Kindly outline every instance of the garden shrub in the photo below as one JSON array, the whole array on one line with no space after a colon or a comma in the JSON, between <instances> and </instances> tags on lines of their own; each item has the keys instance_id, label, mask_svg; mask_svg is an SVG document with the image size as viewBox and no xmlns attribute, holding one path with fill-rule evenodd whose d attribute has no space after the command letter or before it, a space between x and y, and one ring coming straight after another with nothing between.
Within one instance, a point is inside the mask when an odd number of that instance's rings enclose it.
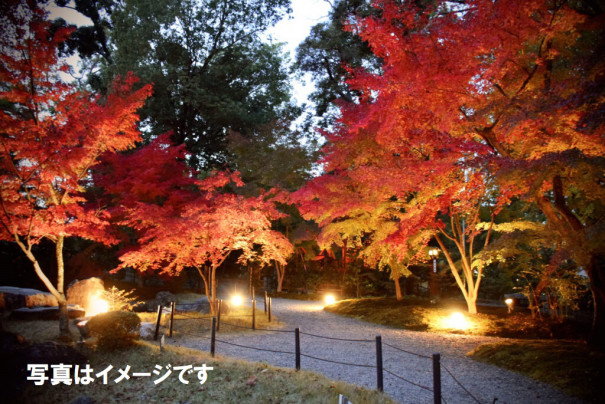
<instances>
[{"instance_id":1,"label":"garden shrub","mask_svg":"<svg viewBox=\"0 0 605 404\"><path fill-rule=\"evenodd\" d=\"M138 331L140 326L140 319L136 313L124 311L112 311L97 315L91 318L87 324L91 334L98 337L98 346L104 349L112 350L127 347L133 345L133 341L139 337Z\"/></svg>"}]
</instances>

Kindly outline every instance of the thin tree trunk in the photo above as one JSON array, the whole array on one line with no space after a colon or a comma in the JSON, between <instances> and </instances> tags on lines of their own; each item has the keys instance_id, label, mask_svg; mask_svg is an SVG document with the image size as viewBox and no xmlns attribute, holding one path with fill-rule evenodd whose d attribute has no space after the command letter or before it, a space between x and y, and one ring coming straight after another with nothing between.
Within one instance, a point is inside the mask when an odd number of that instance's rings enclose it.
<instances>
[{"instance_id":1,"label":"thin tree trunk","mask_svg":"<svg viewBox=\"0 0 605 404\"><path fill-rule=\"evenodd\" d=\"M63 256L62 254L64 237L62 236L56 241L56 248L58 275L57 287L55 287L42 270L36 258L31 251L31 245L26 246L16 233L14 237L17 244L21 249L33 265L35 273L44 284L57 301L59 309L59 329L61 338L69 339L71 335L69 328L69 320L66 300L63 288L64 280L64 273Z\"/></svg>"},{"instance_id":2,"label":"thin tree trunk","mask_svg":"<svg viewBox=\"0 0 605 404\"><path fill-rule=\"evenodd\" d=\"M401 301L403 297L400 282L400 277L395 277L393 280L395 285L396 296L396 300Z\"/></svg>"},{"instance_id":3,"label":"thin tree trunk","mask_svg":"<svg viewBox=\"0 0 605 404\"><path fill-rule=\"evenodd\" d=\"M275 265L277 276L277 292L281 292L283 287L283 281L285 277L285 266L275 261Z\"/></svg>"},{"instance_id":4,"label":"thin tree trunk","mask_svg":"<svg viewBox=\"0 0 605 404\"><path fill-rule=\"evenodd\" d=\"M218 311L216 295L217 286L216 277L216 271L217 267L212 265L211 270L211 299L210 303L211 313L213 316L217 314Z\"/></svg>"},{"instance_id":5,"label":"thin tree trunk","mask_svg":"<svg viewBox=\"0 0 605 404\"><path fill-rule=\"evenodd\" d=\"M64 236L60 235L57 240L56 244L57 274L57 290L61 298L58 302L59 310L59 322L60 336L63 338L69 338L71 334L69 327L69 318L67 302L64 291L64 263L63 256Z\"/></svg>"}]
</instances>

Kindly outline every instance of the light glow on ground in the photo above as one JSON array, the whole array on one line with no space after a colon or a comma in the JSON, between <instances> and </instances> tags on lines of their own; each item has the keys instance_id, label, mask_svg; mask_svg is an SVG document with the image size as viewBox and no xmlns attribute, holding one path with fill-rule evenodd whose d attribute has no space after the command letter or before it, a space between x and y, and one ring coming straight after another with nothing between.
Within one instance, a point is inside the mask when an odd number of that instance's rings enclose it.
<instances>
[{"instance_id":1,"label":"light glow on ground","mask_svg":"<svg viewBox=\"0 0 605 404\"><path fill-rule=\"evenodd\" d=\"M442 319L440 326L445 329L467 330L472 327L472 322L468 319L460 312L455 312L449 316Z\"/></svg>"},{"instance_id":2,"label":"light glow on ground","mask_svg":"<svg viewBox=\"0 0 605 404\"><path fill-rule=\"evenodd\" d=\"M86 312L87 316L94 316L109 311L110 307L109 303L98 295L94 295L89 299L89 303Z\"/></svg>"},{"instance_id":3,"label":"light glow on ground","mask_svg":"<svg viewBox=\"0 0 605 404\"><path fill-rule=\"evenodd\" d=\"M243 299L241 295L233 295L231 298L231 303L234 307L238 307L242 305L243 303Z\"/></svg>"},{"instance_id":4,"label":"light glow on ground","mask_svg":"<svg viewBox=\"0 0 605 404\"><path fill-rule=\"evenodd\" d=\"M326 305L330 305L335 303L336 301L335 295L329 294L324 297L324 301Z\"/></svg>"}]
</instances>

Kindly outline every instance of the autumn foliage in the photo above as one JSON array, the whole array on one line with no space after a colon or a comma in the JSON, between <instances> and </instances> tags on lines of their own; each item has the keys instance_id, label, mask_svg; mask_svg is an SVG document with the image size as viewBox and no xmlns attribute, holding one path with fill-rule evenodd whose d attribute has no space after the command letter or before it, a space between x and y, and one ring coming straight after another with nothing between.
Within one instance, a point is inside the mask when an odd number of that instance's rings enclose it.
<instances>
[{"instance_id":1,"label":"autumn foliage","mask_svg":"<svg viewBox=\"0 0 605 404\"><path fill-rule=\"evenodd\" d=\"M57 55L57 46L69 36L69 30L61 29L53 32L44 12L31 2L11 0L2 4L2 32L0 39L0 77L2 84L0 91L0 239L15 242L32 263L37 275L57 300L61 309L60 329L63 335L68 333L66 303L64 292L63 242L66 237L76 236L108 243L115 241L107 231L107 214L95 206L88 205L83 191L89 180L90 168L98 162L98 157L103 153L113 153L131 148L140 138L136 111L151 93L149 85L133 91L136 78L129 76L116 80L109 94L104 98L76 89L62 81L59 73L67 69ZM47 276L48 268L41 268L32 248L44 238L56 244L58 283L54 286Z\"/></svg>"},{"instance_id":2,"label":"autumn foliage","mask_svg":"<svg viewBox=\"0 0 605 404\"><path fill-rule=\"evenodd\" d=\"M605 341L605 292L602 237L592 236L602 232L604 191L602 179L605 144L603 137L603 58L597 56L603 49L603 10L590 2L472 0L461 2L425 2L378 0L374 2L379 17L352 18L348 29L364 38L383 63L380 71L355 70L349 85L361 95L352 103L341 103L341 119L328 136L324 159L325 175L313 181L298 194L307 215L325 224L345 220L361 211L374 212L387 202L399 212L391 218L397 224L386 241L404 253L409 239L422 231L431 230L447 256L446 238L462 256L459 266L449 261L452 272L473 276L479 288L481 267L474 264L473 256L481 249L470 240L490 228L490 221L513 196L537 204L548 220L549 227L564 241L561 245L589 275L595 303L595 336Z\"/></svg>"},{"instance_id":3,"label":"autumn foliage","mask_svg":"<svg viewBox=\"0 0 605 404\"><path fill-rule=\"evenodd\" d=\"M238 252L238 262L245 264L253 260L267 266L274 261L283 265L292 251L292 246L284 235L271 229L272 221L281 217L269 195L246 197L229 191L229 187L236 188L243 185L238 174L225 171L215 173L203 179L198 179L195 172L186 166L183 147L171 146L168 133L157 138L148 145L131 154L117 155L107 155L102 173L97 177L97 182L112 197L113 213L119 224L135 229L137 240L136 244L124 249L120 255L121 265L117 269L131 267L143 272L147 271L174 276L187 267L196 267L205 282L205 292L211 301L216 301L216 271L232 252Z\"/></svg>"}]
</instances>

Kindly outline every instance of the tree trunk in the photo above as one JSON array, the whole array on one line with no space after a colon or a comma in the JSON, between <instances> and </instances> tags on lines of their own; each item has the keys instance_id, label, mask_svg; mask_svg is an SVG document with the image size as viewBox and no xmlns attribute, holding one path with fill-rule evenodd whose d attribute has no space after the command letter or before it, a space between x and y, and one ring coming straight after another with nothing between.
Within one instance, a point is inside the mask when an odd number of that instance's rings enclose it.
<instances>
[{"instance_id":1,"label":"tree trunk","mask_svg":"<svg viewBox=\"0 0 605 404\"><path fill-rule=\"evenodd\" d=\"M400 283L400 277L396 277L392 280L394 280L396 295L396 299L399 301L401 301L403 297L401 288Z\"/></svg>"},{"instance_id":2,"label":"tree trunk","mask_svg":"<svg viewBox=\"0 0 605 404\"><path fill-rule=\"evenodd\" d=\"M465 296L466 304L467 302L468 312L470 314L477 314L477 305L476 307L477 296L472 293L469 293L469 295Z\"/></svg>"},{"instance_id":3,"label":"tree trunk","mask_svg":"<svg viewBox=\"0 0 605 404\"><path fill-rule=\"evenodd\" d=\"M216 281L216 271L217 267L212 265L211 270L211 277L210 281L211 291L211 296L210 305L211 313L214 317L217 314L218 310L218 305L216 297L217 282Z\"/></svg>"},{"instance_id":4,"label":"tree trunk","mask_svg":"<svg viewBox=\"0 0 605 404\"><path fill-rule=\"evenodd\" d=\"M57 287L55 287L42 270L36 258L31 251L32 244L25 245L16 233L14 236L15 241L20 248L33 265L35 273L44 284L48 290L55 298L59 307L59 325L60 337L63 339L70 339L71 335L69 327L69 320L67 308L67 303L64 292L64 276L63 253L63 244L64 236L60 236L56 242L56 252L58 276Z\"/></svg>"},{"instance_id":5,"label":"tree trunk","mask_svg":"<svg viewBox=\"0 0 605 404\"><path fill-rule=\"evenodd\" d=\"M285 276L285 266L275 261L275 265L277 277L277 292L281 292L283 287L283 283Z\"/></svg>"},{"instance_id":6,"label":"tree trunk","mask_svg":"<svg viewBox=\"0 0 605 404\"><path fill-rule=\"evenodd\" d=\"M204 288L201 292L206 295L207 298L210 305L210 309L212 310L210 290L209 285L208 278L209 274L204 272L203 270L196 266L196 268L201 277L203 281Z\"/></svg>"},{"instance_id":7,"label":"tree trunk","mask_svg":"<svg viewBox=\"0 0 605 404\"><path fill-rule=\"evenodd\" d=\"M62 298L58 299L59 311L59 324L60 336L63 338L69 339L71 334L69 327L69 319L68 308L64 290L64 265L63 254L64 236L60 235L57 240L56 244L57 276L57 291Z\"/></svg>"}]
</instances>

